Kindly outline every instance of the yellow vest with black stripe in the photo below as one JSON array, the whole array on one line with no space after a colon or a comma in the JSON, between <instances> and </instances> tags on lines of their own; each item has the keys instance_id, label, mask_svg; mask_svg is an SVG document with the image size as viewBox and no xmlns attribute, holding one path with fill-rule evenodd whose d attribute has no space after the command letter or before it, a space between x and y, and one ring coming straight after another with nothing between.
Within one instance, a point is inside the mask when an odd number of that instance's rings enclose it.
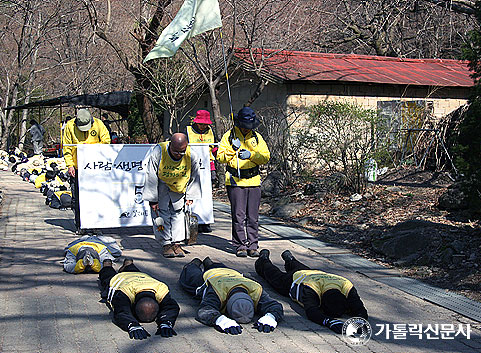
<instances>
[{"instance_id":1,"label":"yellow vest with black stripe","mask_svg":"<svg viewBox=\"0 0 481 353\"><path fill-rule=\"evenodd\" d=\"M297 284L298 285L302 284L307 286L314 290L318 294L320 301L323 294L328 290L332 289L336 289L340 291L343 295L347 297L353 285L349 280L343 277L337 275L331 274L318 270L301 270L293 273L293 285ZM300 304L303 305L299 300L299 298L293 298L295 297L291 298Z\"/></svg>"},{"instance_id":2,"label":"yellow vest with black stripe","mask_svg":"<svg viewBox=\"0 0 481 353\"><path fill-rule=\"evenodd\" d=\"M147 274L140 272L121 272L114 276L110 281L110 290L116 291L119 290L123 293L128 296L133 305L137 294L144 291L150 291L154 293L156 300L160 303L169 292L168 286L162 282L155 279Z\"/></svg>"},{"instance_id":3,"label":"yellow vest with black stripe","mask_svg":"<svg viewBox=\"0 0 481 353\"><path fill-rule=\"evenodd\" d=\"M80 248L86 246L93 248L96 252L100 254L101 251L106 247L105 245L100 243L92 242L84 241L86 242L80 242L76 244L75 244L68 249L71 253L72 252L76 257L78 253Z\"/></svg>"},{"instance_id":4,"label":"yellow vest with black stripe","mask_svg":"<svg viewBox=\"0 0 481 353\"><path fill-rule=\"evenodd\" d=\"M35 180L35 188L41 188L43 182L44 183L46 180L46 173L42 173L44 174L40 174Z\"/></svg>"},{"instance_id":5,"label":"yellow vest with black stripe","mask_svg":"<svg viewBox=\"0 0 481 353\"><path fill-rule=\"evenodd\" d=\"M192 127L193 126L187 126L187 136L188 134L189 143L204 143L208 144L215 143L215 140L213 132L210 126L207 130L205 134L199 133L196 132ZM209 148L210 157L210 161L214 161L215 159L212 153L213 146L211 145Z\"/></svg>"},{"instance_id":6,"label":"yellow vest with black stripe","mask_svg":"<svg viewBox=\"0 0 481 353\"><path fill-rule=\"evenodd\" d=\"M68 195L72 196L72 195L71 191L61 190L62 191L58 191L54 192L55 196L60 200L61 196L64 194L68 194Z\"/></svg>"},{"instance_id":7,"label":"yellow vest with black stripe","mask_svg":"<svg viewBox=\"0 0 481 353\"><path fill-rule=\"evenodd\" d=\"M86 267L83 263L83 259L79 259L76 264L75 268L74 269L74 273L80 273L84 272ZM100 271L102 267L99 260L94 258L93 263L90 267L93 271L97 273L100 272Z\"/></svg>"},{"instance_id":8,"label":"yellow vest with black stripe","mask_svg":"<svg viewBox=\"0 0 481 353\"><path fill-rule=\"evenodd\" d=\"M191 153L190 146L187 147L185 154L179 161L173 160L168 152L168 142L164 142L159 144L161 148L161 158L158 171L158 177L168 186L171 191L183 194L186 191L187 185L190 179L191 171Z\"/></svg>"},{"instance_id":9,"label":"yellow vest with black stripe","mask_svg":"<svg viewBox=\"0 0 481 353\"><path fill-rule=\"evenodd\" d=\"M221 302L221 312L224 314L228 296L233 289L240 287L246 289L248 294L252 299L256 308L262 293L262 286L258 283L245 277L240 273L234 270L226 268L215 268L205 272L203 276L205 282L207 282L215 291Z\"/></svg>"}]
</instances>

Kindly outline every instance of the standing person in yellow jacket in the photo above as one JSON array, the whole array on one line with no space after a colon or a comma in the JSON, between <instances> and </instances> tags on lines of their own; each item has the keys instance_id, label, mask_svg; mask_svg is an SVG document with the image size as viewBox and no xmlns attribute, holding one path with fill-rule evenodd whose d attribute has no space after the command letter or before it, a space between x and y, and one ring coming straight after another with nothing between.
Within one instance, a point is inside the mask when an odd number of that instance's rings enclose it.
<instances>
[{"instance_id":1,"label":"standing person in yellow jacket","mask_svg":"<svg viewBox=\"0 0 481 353\"><path fill-rule=\"evenodd\" d=\"M64 129L63 142L63 155L68 169L68 173L71 177L72 203L75 216L75 223L77 235L85 233L81 230L80 218L79 191L77 156L77 147L71 145L84 144L110 144L110 136L107 129L101 120L93 117L88 109L78 109L76 118L68 121Z\"/></svg>"},{"instance_id":2,"label":"standing person in yellow jacket","mask_svg":"<svg viewBox=\"0 0 481 353\"><path fill-rule=\"evenodd\" d=\"M281 295L288 296L303 307L309 320L327 327L336 333L341 334L344 322L335 318L347 313L354 317L361 317L367 320L369 315L352 283L347 278L317 270L313 270L296 259L288 249L280 255L285 262L285 273L272 263L269 257L270 253L268 249L263 249L255 263L256 272L262 277Z\"/></svg>"},{"instance_id":3,"label":"standing person in yellow jacket","mask_svg":"<svg viewBox=\"0 0 481 353\"><path fill-rule=\"evenodd\" d=\"M259 166L267 163L270 158L270 153L266 143L260 134L254 130L260 123L254 111L249 107L243 107L234 118L234 127L222 137L217 154L217 161L227 164L225 182L229 199L231 204L232 228L232 241L236 249L236 256L241 257L258 257L258 218L261 194L260 186L261 180L259 170Z\"/></svg>"},{"instance_id":4,"label":"standing person in yellow jacket","mask_svg":"<svg viewBox=\"0 0 481 353\"><path fill-rule=\"evenodd\" d=\"M205 110L198 110L191 126L186 126L186 133L188 138L188 142L192 144L204 143L207 144L212 144L216 142L215 134L210 126L212 123L209 112ZM217 153L218 147L214 145L209 145L210 169L212 186L218 184L218 180L216 172L215 161L215 157ZM199 223L198 230L201 233L210 233L212 230L209 224L203 224Z\"/></svg>"},{"instance_id":5,"label":"standing person in yellow jacket","mask_svg":"<svg viewBox=\"0 0 481 353\"><path fill-rule=\"evenodd\" d=\"M153 220L155 237L163 247L163 256L167 258L178 257L184 257L185 254L180 244L186 239L184 205L191 205L194 199L200 199L201 193L199 170L199 157L188 147L187 136L182 133L174 133L169 142L162 142L154 147L147 158L147 163L143 197L144 201L149 201Z\"/></svg>"}]
</instances>

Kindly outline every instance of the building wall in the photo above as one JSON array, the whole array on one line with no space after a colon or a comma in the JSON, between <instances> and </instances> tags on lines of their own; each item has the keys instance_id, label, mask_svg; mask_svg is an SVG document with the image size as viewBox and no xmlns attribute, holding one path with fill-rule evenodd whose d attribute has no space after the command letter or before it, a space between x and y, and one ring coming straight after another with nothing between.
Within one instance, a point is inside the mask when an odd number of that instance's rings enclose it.
<instances>
[{"instance_id":1,"label":"building wall","mask_svg":"<svg viewBox=\"0 0 481 353\"><path fill-rule=\"evenodd\" d=\"M308 106L313 105L325 100L342 101L356 103L366 108L377 109L377 103L381 101L389 101L398 100L403 101L418 100L432 102L432 115L438 120L466 103L469 95L469 88L436 88L421 86L409 86L374 84L353 84L333 82L322 82L317 84L311 83L295 83L279 84L269 83L261 95L251 107L261 113L268 108L276 108L280 111L284 111L284 116L288 116L291 111L303 112ZM243 107L244 103L249 99L255 88L255 80L247 75L243 74L232 79L231 93L234 114ZM197 109L206 109L212 112L209 95L204 95L193 109L194 114ZM222 114L228 119L230 109L226 92L220 100ZM298 119L297 125L302 123L302 119ZM225 84L220 90L225 92ZM277 115L271 118L279 118Z\"/></svg>"},{"instance_id":2,"label":"building wall","mask_svg":"<svg viewBox=\"0 0 481 353\"><path fill-rule=\"evenodd\" d=\"M286 100L288 108L301 109L318 103L325 100L340 101L355 103L363 107L376 110L378 101L387 101L398 100L402 101L419 100L424 100L432 103L433 110L432 113L438 119L448 114L462 105L466 103L469 92L469 88L447 88L437 89L429 87L398 86L392 85L374 85L370 84L358 85L348 85L335 83L335 84L308 85L306 84L292 84L288 86Z\"/></svg>"}]
</instances>

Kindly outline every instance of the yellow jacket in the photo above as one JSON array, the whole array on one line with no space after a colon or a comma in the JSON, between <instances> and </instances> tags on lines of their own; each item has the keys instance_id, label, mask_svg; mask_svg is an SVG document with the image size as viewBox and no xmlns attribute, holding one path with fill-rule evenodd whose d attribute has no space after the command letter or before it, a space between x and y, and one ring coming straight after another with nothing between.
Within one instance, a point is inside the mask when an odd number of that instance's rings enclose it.
<instances>
[{"instance_id":1,"label":"yellow jacket","mask_svg":"<svg viewBox=\"0 0 481 353\"><path fill-rule=\"evenodd\" d=\"M217 160L228 165L226 166L237 170L237 164L241 170L252 170L260 165L266 164L270 158L270 153L266 143L262 137L257 131L254 136L252 129L245 137L238 127L234 127L234 134L241 142L240 150L245 149L251 152L251 157L246 160L239 159L236 154L233 148L230 140L231 130L225 133L221 140L217 154ZM261 179L259 174L249 178L238 178L236 174L226 171L225 184L227 185L244 187L255 186L260 186Z\"/></svg>"},{"instance_id":2,"label":"yellow jacket","mask_svg":"<svg viewBox=\"0 0 481 353\"><path fill-rule=\"evenodd\" d=\"M190 143L215 143L215 138L212 130L210 126L205 133L199 133L194 130L192 126L187 126L186 129L189 142ZM215 146L211 145L209 147L210 161L214 161L215 159L213 152L214 147Z\"/></svg>"},{"instance_id":3,"label":"yellow jacket","mask_svg":"<svg viewBox=\"0 0 481 353\"><path fill-rule=\"evenodd\" d=\"M64 130L63 141L64 145L63 150L64 157L67 167L73 167L77 168L77 146L67 146L65 145L78 144L95 144L99 143L106 144L111 144L110 135L104 124L100 119L94 118L94 121L90 130L84 132L79 130L75 124L75 118L68 121Z\"/></svg>"},{"instance_id":4,"label":"yellow jacket","mask_svg":"<svg viewBox=\"0 0 481 353\"><path fill-rule=\"evenodd\" d=\"M107 298L110 302L116 290L119 290L129 297L132 304L134 303L137 294L143 291L149 291L153 292L158 303L160 303L169 292L169 289L167 285L144 273L140 272L121 272L114 276L110 281L109 297Z\"/></svg>"},{"instance_id":5,"label":"yellow jacket","mask_svg":"<svg viewBox=\"0 0 481 353\"><path fill-rule=\"evenodd\" d=\"M296 271L293 275L293 286L302 284L307 286L314 290L318 294L320 301L323 294L327 291L331 289L335 289L340 291L347 298L348 295L353 286L353 284L347 279L341 276L336 275L328 273L318 270L302 270ZM299 300L299 298L292 298L302 305L303 305Z\"/></svg>"},{"instance_id":6,"label":"yellow jacket","mask_svg":"<svg viewBox=\"0 0 481 353\"><path fill-rule=\"evenodd\" d=\"M208 282L212 287L218 296L221 303L221 312L224 313L228 297L232 290L239 287L244 288L252 299L256 309L262 293L262 286L258 283L250 279L246 278L240 273L232 269L224 268L214 268L205 272L203 276L205 282Z\"/></svg>"}]
</instances>

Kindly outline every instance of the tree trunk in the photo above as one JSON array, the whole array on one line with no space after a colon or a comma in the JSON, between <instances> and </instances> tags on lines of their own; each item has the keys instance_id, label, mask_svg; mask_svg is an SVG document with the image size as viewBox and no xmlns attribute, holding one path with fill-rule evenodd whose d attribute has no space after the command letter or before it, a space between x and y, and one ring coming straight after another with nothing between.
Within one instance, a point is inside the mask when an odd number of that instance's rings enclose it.
<instances>
[{"instance_id":1,"label":"tree trunk","mask_svg":"<svg viewBox=\"0 0 481 353\"><path fill-rule=\"evenodd\" d=\"M26 129L28 110L23 108L22 113L21 123L20 127L19 140L18 148L22 151L23 151L26 137L27 133L27 127ZM29 100L27 95L27 97L25 100L25 104L28 104Z\"/></svg>"},{"instance_id":2,"label":"tree trunk","mask_svg":"<svg viewBox=\"0 0 481 353\"><path fill-rule=\"evenodd\" d=\"M226 130L226 128L223 121L222 120L222 115L220 109L220 104L215 91L215 88L212 83L210 84L209 85L209 92L212 104L213 115L215 127L215 131L214 132L216 135L217 140L219 140L223 135ZM230 116L230 111L229 114Z\"/></svg>"},{"instance_id":3,"label":"tree trunk","mask_svg":"<svg viewBox=\"0 0 481 353\"><path fill-rule=\"evenodd\" d=\"M20 127L19 138L19 143L18 147L22 152L23 150L27 133L27 129L26 127L27 125L28 109L23 109L22 111L22 115ZM26 88L24 104L28 104L30 100L31 86L31 80Z\"/></svg>"},{"instance_id":4,"label":"tree trunk","mask_svg":"<svg viewBox=\"0 0 481 353\"><path fill-rule=\"evenodd\" d=\"M0 137L0 147L7 150L7 141L10 134L11 123L13 119L14 110L9 110L4 113L2 117L2 134ZM11 95L11 100L9 103L9 97L7 97L6 101L6 106L10 105L12 106L16 105L18 92L18 86L16 83Z\"/></svg>"}]
</instances>

